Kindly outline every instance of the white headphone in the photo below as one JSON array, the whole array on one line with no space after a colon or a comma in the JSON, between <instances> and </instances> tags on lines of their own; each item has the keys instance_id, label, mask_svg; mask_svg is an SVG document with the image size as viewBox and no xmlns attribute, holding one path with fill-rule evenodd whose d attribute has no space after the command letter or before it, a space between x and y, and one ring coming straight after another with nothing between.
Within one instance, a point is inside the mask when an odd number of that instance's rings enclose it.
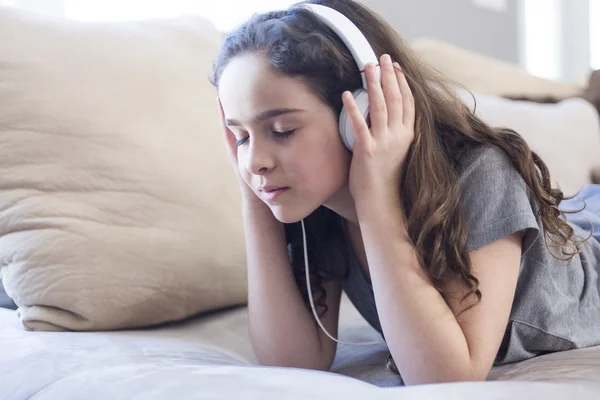
<instances>
[{"instance_id":1,"label":"white headphone","mask_svg":"<svg viewBox=\"0 0 600 400\"><path fill-rule=\"evenodd\" d=\"M304 4L300 6L311 11L338 35L350 51L356 63L361 74L363 87L356 90L352 93L359 109L364 118L367 118L369 111L369 103L367 89L367 82L365 74L365 66L369 63L373 63L377 65L376 72L379 80L381 79L381 75L378 58L365 37L357 27L345 15L334 9L322 5L314 4ZM342 140L347 149L352 151L354 146L354 133L345 108L342 108L339 120L339 132Z\"/></svg>"},{"instance_id":2,"label":"white headphone","mask_svg":"<svg viewBox=\"0 0 600 400\"><path fill-rule=\"evenodd\" d=\"M345 16L336 10L322 5L312 4L304 4L300 6L310 10L339 36L351 52L356 62L362 77L363 87L352 92L359 109L366 120L369 110L369 103L367 91L367 83L364 70L367 63L373 63L378 65L378 59L367 40L357 27ZM310 303L315 319L327 336L336 342L351 345L373 345L386 343L385 341L354 343L340 341L334 338L325 328L322 324L319 318L315 308L310 285L310 281L305 229L304 224L304 220L301 221L303 234L304 254L307 289ZM339 123L339 132L342 140L347 149L352 151L354 144L354 134L352 129L350 120L347 115L346 110L342 108ZM377 74L380 81L381 78L380 67L377 65Z\"/></svg>"}]
</instances>

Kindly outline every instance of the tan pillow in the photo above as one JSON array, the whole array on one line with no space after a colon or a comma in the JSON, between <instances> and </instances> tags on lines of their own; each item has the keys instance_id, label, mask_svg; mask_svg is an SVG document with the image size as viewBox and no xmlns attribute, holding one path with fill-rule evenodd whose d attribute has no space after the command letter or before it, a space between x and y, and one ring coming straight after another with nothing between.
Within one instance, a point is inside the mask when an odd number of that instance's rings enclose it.
<instances>
[{"instance_id":1,"label":"tan pillow","mask_svg":"<svg viewBox=\"0 0 600 400\"><path fill-rule=\"evenodd\" d=\"M600 70L595 70L590 74L585 92L584 93L584 98L592 103L600 113Z\"/></svg>"},{"instance_id":2,"label":"tan pillow","mask_svg":"<svg viewBox=\"0 0 600 400\"><path fill-rule=\"evenodd\" d=\"M198 19L109 23L83 23L44 19L0 8L0 273L8 295L16 301L22 323L29 330L100 330L145 326L184 318L205 311L247 302L244 242L238 186L221 138L215 91L208 79L212 60L219 45L220 35L206 20Z\"/></svg>"},{"instance_id":3,"label":"tan pillow","mask_svg":"<svg viewBox=\"0 0 600 400\"><path fill-rule=\"evenodd\" d=\"M451 44L428 38L421 38L413 41L410 46L427 62L450 79L464 86L469 90L479 93L496 96L519 97L527 96L532 97L548 97L558 100L581 95L584 88L566 83L558 82L533 76L517 65L474 52Z\"/></svg>"},{"instance_id":4,"label":"tan pillow","mask_svg":"<svg viewBox=\"0 0 600 400\"><path fill-rule=\"evenodd\" d=\"M545 162L550 172L554 187L559 187L567 197L574 195L585 185L592 183L591 170L600 165L598 158L600 151L600 120L596 111L590 103L581 98L569 98L554 104L545 104L512 100L478 93L474 93L476 101L476 114L493 126L507 127L516 131L526 140L528 144ZM470 108L475 107L471 94L463 90L456 91Z\"/></svg>"}]
</instances>

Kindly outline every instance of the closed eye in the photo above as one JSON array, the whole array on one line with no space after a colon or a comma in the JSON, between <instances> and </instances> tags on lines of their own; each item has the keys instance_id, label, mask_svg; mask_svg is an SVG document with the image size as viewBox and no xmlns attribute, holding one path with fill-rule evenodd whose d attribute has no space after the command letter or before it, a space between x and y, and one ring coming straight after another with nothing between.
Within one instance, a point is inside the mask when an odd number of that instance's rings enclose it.
<instances>
[{"instance_id":1,"label":"closed eye","mask_svg":"<svg viewBox=\"0 0 600 400\"><path fill-rule=\"evenodd\" d=\"M278 138L284 138L288 137L294 133L296 129L292 129L292 130L281 132L277 131L273 131L274 136ZM237 141L235 145L240 146L246 142L249 138L249 136L246 137Z\"/></svg>"},{"instance_id":2,"label":"closed eye","mask_svg":"<svg viewBox=\"0 0 600 400\"><path fill-rule=\"evenodd\" d=\"M295 129L293 129L288 131L282 132L275 131L273 132L276 137L284 138L289 136L295 132Z\"/></svg>"}]
</instances>

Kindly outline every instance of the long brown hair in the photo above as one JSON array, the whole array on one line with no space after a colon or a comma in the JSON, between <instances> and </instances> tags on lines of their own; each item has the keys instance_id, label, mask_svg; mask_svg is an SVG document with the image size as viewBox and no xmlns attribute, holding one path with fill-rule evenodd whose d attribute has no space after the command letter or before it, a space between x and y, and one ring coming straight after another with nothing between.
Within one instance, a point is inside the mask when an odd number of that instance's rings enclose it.
<instances>
[{"instance_id":1,"label":"long brown hair","mask_svg":"<svg viewBox=\"0 0 600 400\"><path fill-rule=\"evenodd\" d=\"M407 45L384 19L353 0L310 0L305 3L321 4L336 9L350 19L364 34L378 57L386 53L401 65L413 93L416 111L415 139L409 151L400 185L408 230L421 266L440 293L444 296L443 283L449 277L459 278L469 289L463 300L474 294L478 300L460 313L478 304L482 296L477 278L471 274L471 265L466 245L468 234L461 207L458 162L461 152L469 147L485 144L495 145L504 151L531 190L539 205L547 247L549 242L569 258L580 251L567 251L572 244L573 230L562 216L558 205L564 198L562 191L552 188L548 167L518 133L510 129L492 127L479 118L456 94L456 85L426 63ZM214 64L212 82L217 87L223 70L234 56L247 52L257 52L263 55L272 68L290 76L303 77L313 91L339 115L342 107L341 95L344 90L354 90L361 87L360 75L352 55L337 35L308 11L292 7L286 10L257 14L228 35ZM324 303L326 295L321 283L332 277L327 265L333 261L329 255L332 245L340 246L340 229L333 211L321 207L306 219L307 237L310 262L318 268L312 269L311 280L324 314L327 310ZM292 264L299 287L308 305L304 274L301 228L296 224L286 224L286 233L292 256Z\"/></svg>"}]
</instances>

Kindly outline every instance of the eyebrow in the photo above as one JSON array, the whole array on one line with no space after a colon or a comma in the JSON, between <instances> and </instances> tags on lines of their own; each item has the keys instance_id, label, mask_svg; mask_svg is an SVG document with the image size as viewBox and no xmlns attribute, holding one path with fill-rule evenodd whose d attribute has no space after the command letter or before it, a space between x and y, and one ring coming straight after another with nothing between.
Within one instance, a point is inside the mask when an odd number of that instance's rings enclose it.
<instances>
[{"instance_id":1,"label":"eyebrow","mask_svg":"<svg viewBox=\"0 0 600 400\"><path fill-rule=\"evenodd\" d=\"M298 112L306 111L306 110L290 108L280 108L276 109L273 109L265 111L261 113L252 119L252 123L258 123L281 115ZM225 125L230 126L241 126L240 122L234 119L225 119Z\"/></svg>"}]
</instances>

